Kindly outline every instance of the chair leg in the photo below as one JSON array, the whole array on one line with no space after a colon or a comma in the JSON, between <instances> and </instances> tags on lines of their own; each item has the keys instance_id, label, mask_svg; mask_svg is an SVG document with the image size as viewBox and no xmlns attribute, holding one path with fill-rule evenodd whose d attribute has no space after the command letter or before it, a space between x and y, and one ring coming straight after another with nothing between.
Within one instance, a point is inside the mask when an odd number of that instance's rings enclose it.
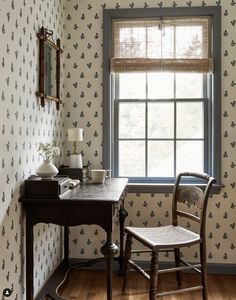
<instances>
[{"instance_id":1,"label":"chair leg","mask_svg":"<svg viewBox=\"0 0 236 300\"><path fill-rule=\"evenodd\" d=\"M201 269L201 281L203 288L202 292L202 296L203 300L207 300L208 298L207 281L207 273L206 256L206 245L204 240L203 243L200 244L200 256L202 268Z\"/></svg>"},{"instance_id":2,"label":"chair leg","mask_svg":"<svg viewBox=\"0 0 236 300\"><path fill-rule=\"evenodd\" d=\"M122 287L123 292L124 292L126 288L127 278L128 280L129 266L128 261L129 261L131 257L132 239L132 235L128 233L126 238L125 251L124 261L123 270L123 289Z\"/></svg>"},{"instance_id":3,"label":"chair leg","mask_svg":"<svg viewBox=\"0 0 236 300\"><path fill-rule=\"evenodd\" d=\"M158 252L152 251L151 267L150 280L149 300L154 300L156 299L157 291L157 287L158 273L159 261Z\"/></svg>"},{"instance_id":4,"label":"chair leg","mask_svg":"<svg viewBox=\"0 0 236 300\"><path fill-rule=\"evenodd\" d=\"M175 266L178 267L180 266L180 250L179 248L175 248L174 250L175 260ZM177 271L176 274L178 286L181 286L182 280L182 275L180 271Z\"/></svg>"}]
</instances>

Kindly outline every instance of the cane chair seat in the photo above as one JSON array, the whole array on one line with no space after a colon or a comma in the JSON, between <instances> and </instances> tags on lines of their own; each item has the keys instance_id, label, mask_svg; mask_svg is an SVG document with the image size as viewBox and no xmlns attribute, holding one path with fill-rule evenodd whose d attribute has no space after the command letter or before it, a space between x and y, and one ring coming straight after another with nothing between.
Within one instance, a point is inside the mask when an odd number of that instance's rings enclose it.
<instances>
[{"instance_id":1,"label":"cane chair seat","mask_svg":"<svg viewBox=\"0 0 236 300\"><path fill-rule=\"evenodd\" d=\"M178 247L183 247L186 245L188 246L197 243L199 243L201 239L199 235L180 226L167 225L169 226L141 228L143 227L126 227L124 232L130 233L136 239L141 243L153 250L169 248Z\"/></svg>"}]
</instances>

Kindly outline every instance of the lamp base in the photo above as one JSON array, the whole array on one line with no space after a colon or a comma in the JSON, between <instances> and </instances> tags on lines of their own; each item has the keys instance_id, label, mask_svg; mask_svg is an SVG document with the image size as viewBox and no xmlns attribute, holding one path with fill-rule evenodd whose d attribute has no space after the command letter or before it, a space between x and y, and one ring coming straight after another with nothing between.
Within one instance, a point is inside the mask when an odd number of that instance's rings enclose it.
<instances>
[{"instance_id":1,"label":"lamp base","mask_svg":"<svg viewBox=\"0 0 236 300\"><path fill-rule=\"evenodd\" d=\"M82 158L81 154L72 154L74 153L70 154L70 162L69 164L70 168L80 168L82 169L83 167Z\"/></svg>"}]
</instances>

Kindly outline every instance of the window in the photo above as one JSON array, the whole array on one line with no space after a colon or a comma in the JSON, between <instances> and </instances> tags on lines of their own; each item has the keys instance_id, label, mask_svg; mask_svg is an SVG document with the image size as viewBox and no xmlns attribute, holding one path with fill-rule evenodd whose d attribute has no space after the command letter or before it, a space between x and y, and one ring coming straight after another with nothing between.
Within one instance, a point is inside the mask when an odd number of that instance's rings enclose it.
<instances>
[{"instance_id":1,"label":"window","mask_svg":"<svg viewBox=\"0 0 236 300\"><path fill-rule=\"evenodd\" d=\"M142 182L171 183L179 171L206 172L216 177L220 181L220 45L219 17L220 13L219 6L206 8L152 9L118 10L108 10L104 12L104 153L103 160L104 166L112 169L115 177L128 177L130 182Z\"/></svg>"}]
</instances>

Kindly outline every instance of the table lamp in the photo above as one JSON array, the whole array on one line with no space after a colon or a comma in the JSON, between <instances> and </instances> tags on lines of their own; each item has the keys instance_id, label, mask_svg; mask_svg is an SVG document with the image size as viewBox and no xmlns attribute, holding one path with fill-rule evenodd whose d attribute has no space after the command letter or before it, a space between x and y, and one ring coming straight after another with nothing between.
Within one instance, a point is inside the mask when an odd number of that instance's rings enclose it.
<instances>
[{"instance_id":1,"label":"table lamp","mask_svg":"<svg viewBox=\"0 0 236 300\"><path fill-rule=\"evenodd\" d=\"M70 168L83 168L82 157L80 153L77 153L77 142L83 141L83 129L81 128L71 128L70 130L69 128L67 132L68 136L68 141L73 143L74 150L73 153L70 153L70 162L69 164Z\"/></svg>"}]
</instances>

